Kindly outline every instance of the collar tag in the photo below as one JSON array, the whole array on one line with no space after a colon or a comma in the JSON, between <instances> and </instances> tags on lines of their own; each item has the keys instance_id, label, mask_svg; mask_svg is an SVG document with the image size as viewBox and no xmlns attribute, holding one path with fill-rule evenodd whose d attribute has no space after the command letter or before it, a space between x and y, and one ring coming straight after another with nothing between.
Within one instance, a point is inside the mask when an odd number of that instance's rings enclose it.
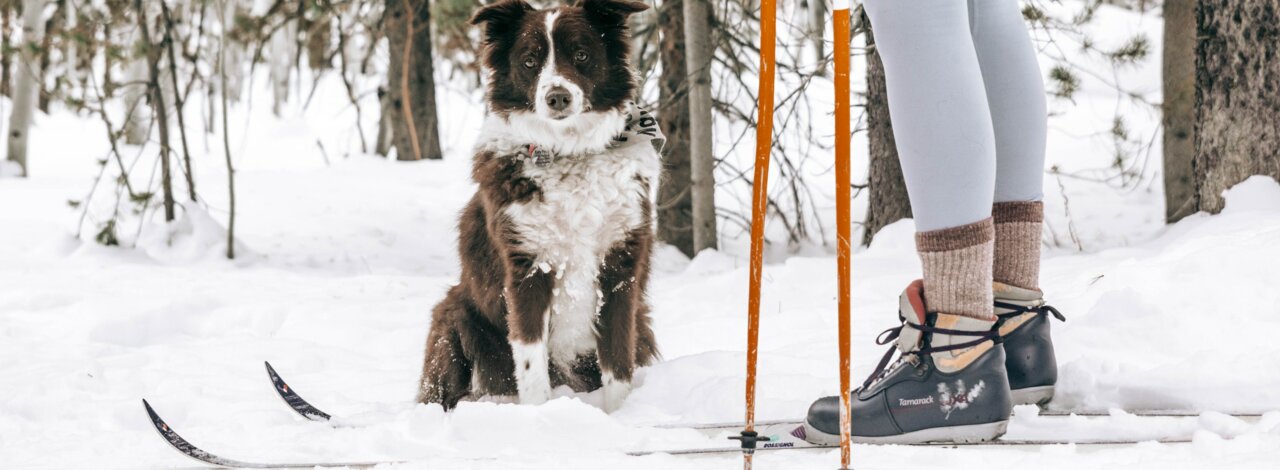
<instances>
[{"instance_id":1,"label":"collar tag","mask_svg":"<svg viewBox=\"0 0 1280 470\"><path fill-rule=\"evenodd\" d=\"M552 159L552 153L547 149L540 147L531 146L531 150L530 154L536 166L541 167L545 167L551 163Z\"/></svg>"}]
</instances>

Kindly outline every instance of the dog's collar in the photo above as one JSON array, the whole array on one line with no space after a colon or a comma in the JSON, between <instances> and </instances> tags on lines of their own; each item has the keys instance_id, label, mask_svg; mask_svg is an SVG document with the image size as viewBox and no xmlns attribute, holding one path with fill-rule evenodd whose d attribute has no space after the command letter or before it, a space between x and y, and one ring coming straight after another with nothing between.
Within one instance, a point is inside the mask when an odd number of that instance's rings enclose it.
<instances>
[{"instance_id":1,"label":"dog's collar","mask_svg":"<svg viewBox=\"0 0 1280 470\"><path fill-rule=\"evenodd\" d=\"M627 102L626 107L627 118L625 127L618 135L614 136L609 144L602 151L582 153L588 155L610 151L643 143L651 145L654 151L660 155L666 140L657 121L648 110L641 107L632 102ZM552 148L531 143L527 143L518 146L511 154L530 159L537 167L545 167L568 155L555 152Z\"/></svg>"}]
</instances>

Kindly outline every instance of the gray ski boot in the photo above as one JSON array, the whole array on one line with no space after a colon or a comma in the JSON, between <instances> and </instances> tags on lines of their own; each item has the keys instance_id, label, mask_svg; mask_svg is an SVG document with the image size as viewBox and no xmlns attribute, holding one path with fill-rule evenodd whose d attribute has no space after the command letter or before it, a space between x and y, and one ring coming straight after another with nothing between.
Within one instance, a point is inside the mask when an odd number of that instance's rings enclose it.
<instances>
[{"instance_id":1,"label":"gray ski boot","mask_svg":"<svg viewBox=\"0 0 1280 470\"><path fill-rule=\"evenodd\" d=\"M901 295L899 316L904 324L888 330L877 340L877 344L897 343L884 356L877 368L862 386L851 392L852 408L851 430L854 442L897 444L932 442L980 442L994 439L1004 434L1012 408L1003 347L997 341L996 322L926 311L923 296L923 282L916 280ZM816 444L835 444L839 442L839 396L821 398L810 406L801 437ZM895 350L900 352L899 359L889 366Z\"/></svg>"},{"instance_id":2,"label":"gray ski boot","mask_svg":"<svg viewBox=\"0 0 1280 470\"><path fill-rule=\"evenodd\" d=\"M1060 321L1065 321L1065 317L1055 308L1045 304L1041 291L1025 289L996 282L994 286L995 312L999 319L998 330L1006 355L1006 367L1014 405L1032 404L1043 405L1052 400L1057 377L1057 366L1050 331L1050 322L1048 316L1052 315Z\"/></svg>"}]
</instances>

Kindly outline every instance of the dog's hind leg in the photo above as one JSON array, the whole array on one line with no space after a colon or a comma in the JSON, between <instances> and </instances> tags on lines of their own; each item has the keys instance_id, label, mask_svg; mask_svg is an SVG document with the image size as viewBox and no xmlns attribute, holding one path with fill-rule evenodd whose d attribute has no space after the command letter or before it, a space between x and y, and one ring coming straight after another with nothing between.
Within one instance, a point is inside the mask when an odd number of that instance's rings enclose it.
<instances>
[{"instance_id":1,"label":"dog's hind leg","mask_svg":"<svg viewBox=\"0 0 1280 470\"><path fill-rule=\"evenodd\" d=\"M489 395L515 395L517 391L514 376L512 350L505 331L501 329L475 310L470 310L459 332L463 349L471 364L471 392L474 397Z\"/></svg>"},{"instance_id":2,"label":"dog's hind leg","mask_svg":"<svg viewBox=\"0 0 1280 470\"><path fill-rule=\"evenodd\" d=\"M422 374L419 385L418 403L439 403L446 409L450 409L470 393L472 371L471 364L465 353L460 332L461 323L466 321L467 312L461 298L460 288L455 286L434 309L430 332L427 341Z\"/></svg>"}]
</instances>

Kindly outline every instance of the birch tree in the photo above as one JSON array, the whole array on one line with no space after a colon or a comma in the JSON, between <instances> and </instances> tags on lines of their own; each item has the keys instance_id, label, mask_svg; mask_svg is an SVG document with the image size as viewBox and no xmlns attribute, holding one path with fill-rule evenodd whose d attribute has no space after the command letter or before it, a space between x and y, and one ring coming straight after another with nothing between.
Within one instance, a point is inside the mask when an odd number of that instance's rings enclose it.
<instances>
[{"instance_id":1,"label":"birch tree","mask_svg":"<svg viewBox=\"0 0 1280 470\"><path fill-rule=\"evenodd\" d=\"M820 71L825 70L825 64L826 60L825 51L824 34L826 15L826 9L825 0L806 0L807 11L809 15L809 20L807 25L809 29L809 40L811 41L815 56L815 61Z\"/></svg>"},{"instance_id":2,"label":"birch tree","mask_svg":"<svg viewBox=\"0 0 1280 470\"><path fill-rule=\"evenodd\" d=\"M707 248L717 249L716 218L714 196L715 187L714 176L715 157L713 153L711 76L712 47L710 34L711 28L712 10L708 0L682 0L686 43L686 64L689 74L690 158L693 238L693 250L695 254Z\"/></svg>"},{"instance_id":3,"label":"birch tree","mask_svg":"<svg viewBox=\"0 0 1280 470\"><path fill-rule=\"evenodd\" d=\"M40 58L38 48L42 41L45 25L43 15L47 0L25 0L23 6L23 46L20 53L13 99L13 108L11 112L7 159L15 163L19 169L19 176L27 177L27 148L29 130L35 109L40 84L38 80L41 75L39 68Z\"/></svg>"}]
</instances>

